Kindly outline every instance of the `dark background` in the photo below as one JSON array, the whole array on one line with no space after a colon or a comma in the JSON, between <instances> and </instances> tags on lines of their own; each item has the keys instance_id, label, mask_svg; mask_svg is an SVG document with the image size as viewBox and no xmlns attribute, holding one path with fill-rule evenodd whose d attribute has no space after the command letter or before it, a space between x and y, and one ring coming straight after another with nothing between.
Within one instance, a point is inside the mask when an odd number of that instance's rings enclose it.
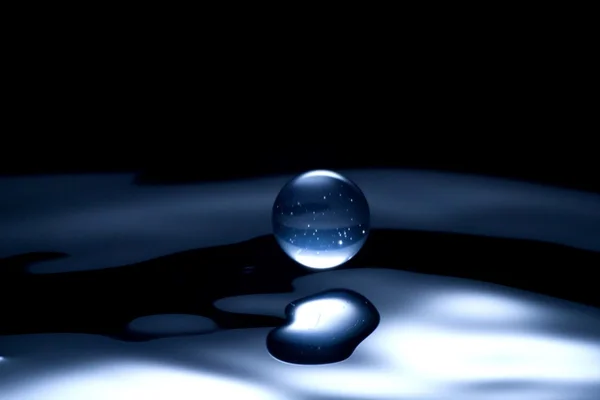
<instances>
[{"instance_id":1,"label":"dark background","mask_svg":"<svg viewBox=\"0 0 600 400\"><path fill-rule=\"evenodd\" d=\"M76 137L38 145L24 144L3 151L6 155L0 163L0 175L138 171L138 182L147 184L176 183L251 178L267 175L297 173L312 169L383 168L410 168L451 171L498 176L600 192L599 166L593 143L567 137L562 144L542 140L526 142L527 138L499 138L487 137L487 141L477 137L461 139L443 138L437 145L438 138L434 135L424 135L416 139L404 138L400 128L386 137L360 130L355 131L352 139L344 137L343 128L339 145L326 144L321 136L335 136L335 133L306 132L297 134L298 139L290 138L282 127L282 133L258 134L226 141L209 134L190 134L190 138L165 140L168 144L162 151L129 143L124 144L118 139L87 136L89 143L82 143Z\"/></svg>"},{"instance_id":2,"label":"dark background","mask_svg":"<svg viewBox=\"0 0 600 400\"><path fill-rule=\"evenodd\" d=\"M256 27L247 31L217 32L201 25L188 39L151 30L118 34L105 27L96 31L60 29L12 36L5 53L3 126L0 138L0 175L70 172L139 171L139 181L150 183L229 179L301 171L316 168L334 169L384 167L422 168L504 176L596 191L600 191L597 139L600 131L594 99L597 95L596 62L586 43L586 25L569 26L552 23L542 26L525 21L504 22L483 20L475 26L409 25L400 23L319 35L301 29L288 36Z\"/></svg>"}]
</instances>

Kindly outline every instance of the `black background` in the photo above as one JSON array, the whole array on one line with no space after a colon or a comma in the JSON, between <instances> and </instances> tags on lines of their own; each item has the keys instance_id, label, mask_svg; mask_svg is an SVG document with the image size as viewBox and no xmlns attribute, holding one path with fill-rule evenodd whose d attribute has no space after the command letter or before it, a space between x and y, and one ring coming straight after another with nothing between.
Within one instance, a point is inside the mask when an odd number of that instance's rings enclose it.
<instances>
[{"instance_id":1,"label":"black background","mask_svg":"<svg viewBox=\"0 0 600 400\"><path fill-rule=\"evenodd\" d=\"M383 134L371 133L368 127L345 133L345 128L329 132L307 130L294 134L287 133L283 125L280 132L247 134L241 137L224 140L215 133L190 133L188 137L178 138L157 132L155 138L166 142L165 147L144 143L144 139L126 135L117 139L99 134L50 139L46 142L36 143L36 138L21 144L19 138L3 148L0 166L0 175L134 171L139 173L137 181L145 183L179 183L261 177L265 175L296 173L312 169L385 168L408 168L450 171L499 176L600 192L599 165L592 138L564 137L564 142L554 143L549 139L525 137L513 138L501 136L442 137L432 134L413 138L400 127L393 133ZM340 135L339 144L332 144L330 137ZM242 131L246 128L241 126L235 131Z\"/></svg>"},{"instance_id":2,"label":"black background","mask_svg":"<svg viewBox=\"0 0 600 400\"><path fill-rule=\"evenodd\" d=\"M357 29L338 34L309 35L303 29L286 36L257 27L247 31L218 32L199 25L197 34L181 40L149 30L119 34L106 29L84 33L55 27L52 32L14 35L6 49L3 126L0 142L0 175L66 172L139 171L141 181L154 183L228 179L293 172L317 168L361 168L384 167L421 168L497 175L599 191L597 138L599 130L593 98L597 96L594 59L584 40L586 27L542 27L529 24L496 25L484 30L485 20L475 26L409 26L404 23L361 31Z\"/></svg>"}]
</instances>

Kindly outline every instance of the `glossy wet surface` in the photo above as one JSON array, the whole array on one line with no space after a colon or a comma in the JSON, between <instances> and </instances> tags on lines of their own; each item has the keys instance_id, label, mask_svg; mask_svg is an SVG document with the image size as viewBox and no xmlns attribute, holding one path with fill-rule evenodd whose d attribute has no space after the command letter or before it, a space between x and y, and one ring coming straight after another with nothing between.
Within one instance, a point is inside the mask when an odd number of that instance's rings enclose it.
<instances>
[{"instance_id":1,"label":"glossy wet surface","mask_svg":"<svg viewBox=\"0 0 600 400\"><path fill-rule=\"evenodd\" d=\"M316 273L289 260L269 233L272 201L288 177L233 183L172 186L134 186L125 175L1 179L0 220L0 277L4 288L0 295L0 391L4 399L216 399L236 397L250 399L490 399L593 400L600 394L600 311L595 270L600 263L600 195L478 177L399 171L357 171L346 174L362 188L372 208L373 230L363 249L343 267ZM315 359L314 345L336 330L354 333L351 355L342 361ZM360 324L352 304L355 299L366 299L380 317L375 329ZM268 336L292 327L288 352L270 354ZM288 304L309 305L294 316Z\"/></svg>"}]
</instances>

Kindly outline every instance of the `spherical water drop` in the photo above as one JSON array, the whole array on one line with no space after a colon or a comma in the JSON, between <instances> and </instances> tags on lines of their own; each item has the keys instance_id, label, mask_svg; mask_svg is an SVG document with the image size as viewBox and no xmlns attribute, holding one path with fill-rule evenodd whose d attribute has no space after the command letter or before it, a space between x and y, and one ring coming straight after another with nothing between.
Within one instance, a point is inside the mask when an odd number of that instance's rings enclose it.
<instances>
[{"instance_id":1,"label":"spherical water drop","mask_svg":"<svg viewBox=\"0 0 600 400\"><path fill-rule=\"evenodd\" d=\"M305 173L294 178L284 186L277 197L273 206L272 222L275 238L286 254L299 263L307 267L319 269L333 268L344 263L356 255L366 241L370 227L370 212L366 198L356 184L335 172L323 170L317 170Z\"/></svg>"}]
</instances>

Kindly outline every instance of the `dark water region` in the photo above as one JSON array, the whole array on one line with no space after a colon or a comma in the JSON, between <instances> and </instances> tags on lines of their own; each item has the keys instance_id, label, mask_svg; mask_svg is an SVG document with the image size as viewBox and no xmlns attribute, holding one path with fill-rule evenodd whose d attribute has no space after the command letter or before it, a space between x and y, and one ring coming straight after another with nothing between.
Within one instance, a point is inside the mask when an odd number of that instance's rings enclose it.
<instances>
[{"instance_id":1,"label":"dark water region","mask_svg":"<svg viewBox=\"0 0 600 400\"><path fill-rule=\"evenodd\" d=\"M59 253L35 253L0 259L0 279L5 290L0 291L0 302L11 305L0 310L0 335L55 332L75 332L105 335L127 341L148 340L149 336L127 328L128 324L137 318L158 314L192 314L209 318L221 329L281 326L285 322L281 317L224 312L214 307L214 302L225 297L258 294L292 292L292 280L315 273L296 263L284 254L272 236L268 235L240 243L177 253L140 263L107 269L38 275L28 273L28 267L41 260L69 256ZM509 286L599 307L600 300L595 277L600 261L600 253L534 241L427 232L375 229L358 255L336 270L360 268L367 270L373 267L465 278Z\"/></svg>"}]
</instances>

